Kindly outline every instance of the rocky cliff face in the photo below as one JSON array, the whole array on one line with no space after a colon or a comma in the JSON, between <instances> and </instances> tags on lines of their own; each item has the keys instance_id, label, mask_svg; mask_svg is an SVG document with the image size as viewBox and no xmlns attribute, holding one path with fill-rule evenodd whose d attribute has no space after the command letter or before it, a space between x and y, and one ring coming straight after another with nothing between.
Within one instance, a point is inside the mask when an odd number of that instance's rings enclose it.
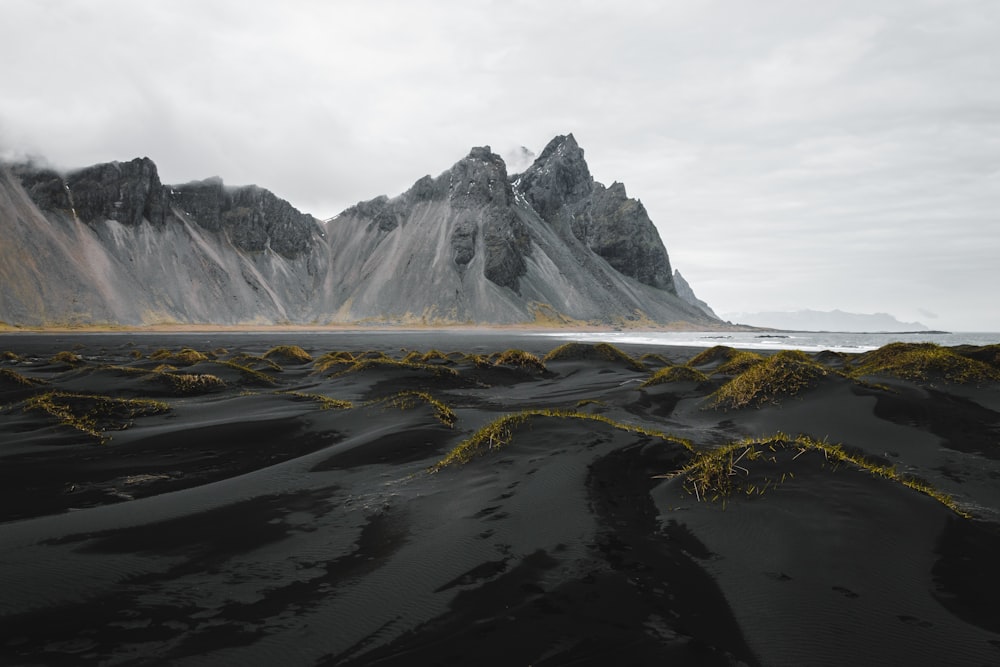
<instances>
[{"instance_id":1,"label":"rocky cliff face","mask_svg":"<svg viewBox=\"0 0 1000 667\"><path fill-rule=\"evenodd\" d=\"M437 177L423 176L405 194L363 201L323 224L258 186L229 188L218 178L172 186L161 185L154 164L146 158L91 167L66 174L22 166L0 169L0 231L8 242L0 246L0 321L23 324L110 322L140 325L159 321L262 324L274 322L511 323L542 320L612 322L711 322L713 317L677 297L667 254L641 203L628 198L621 183L607 188L593 180L576 140L570 135L554 139L528 169L512 180L502 159L487 147L477 148Z\"/></svg>"},{"instance_id":2,"label":"rocky cliff face","mask_svg":"<svg viewBox=\"0 0 1000 667\"><path fill-rule=\"evenodd\" d=\"M570 233L621 273L648 285L675 293L669 258L657 231L641 202L627 197L624 185L615 182L608 189L593 180L584 158L584 152L571 134L554 138L531 167L522 174L515 185L542 218L563 234Z\"/></svg>"},{"instance_id":3,"label":"rocky cliff face","mask_svg":"<svg viewBox=\"0 0 1000 667\"><path fill-rule=\"evenodd\" d=\"M688 282L684 278L679 271L674 270L674 284L677 294L681 299L690 304L697 307L708 315L714 318L718 318L718 316L706 302L698 298Z\"/></svg>"}]
</instances>

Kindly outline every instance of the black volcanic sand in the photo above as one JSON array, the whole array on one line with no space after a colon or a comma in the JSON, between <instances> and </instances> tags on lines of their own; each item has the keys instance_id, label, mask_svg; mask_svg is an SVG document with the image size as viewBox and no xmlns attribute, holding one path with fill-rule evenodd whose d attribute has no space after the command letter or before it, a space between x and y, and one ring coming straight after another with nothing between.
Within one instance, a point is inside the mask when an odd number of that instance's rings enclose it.
<instances>
[{"instance_id":1,"label":"black volcanic sand","mask_svg":"<svg viewBox=\"0 0 1000 667\"><path fill-rule=\"evenodd\" d=\"M482 356L516 347L543 356L561 341L539 336L420 331L319 334L116 334L0 336L0 432L0 663L27 665L147 664L306 665L689 665L1000 664L1000 384L829 373L794 395L739 409L714 408L711 394L733 376L716 372L721 358L697 366L708 377L641 387L656 369L689 361L699 349L622 346L636 363L588 352L537 367L492 364ZM954 499L956 507L818 451L781 450L731 470L739 486L728 497L706 501L676 472L695 456L683 443L579 418L535 416L511 427L509 442L461 464L430 469L482 426L505 414L541 409L572 410L687 439L695 451L709 451L744 438L807 434L926 482ZM410 351L440 350L421 367L381 363L316 370L319 363L263 354L276 345L300 345L316 360L330 351L403 360ZM851 367L851 355L810 355L830 369ZM453 425L426 399L406 392L425 392L454 411ZM165 374L218 377L184 386ZM184 348L204 352L206 359L159 354ZM141 404L79 396L160 401ZM45 399L64 408L39 409ZM352 404L325 404L318 395Z\"/></svg>"}]
</instances>

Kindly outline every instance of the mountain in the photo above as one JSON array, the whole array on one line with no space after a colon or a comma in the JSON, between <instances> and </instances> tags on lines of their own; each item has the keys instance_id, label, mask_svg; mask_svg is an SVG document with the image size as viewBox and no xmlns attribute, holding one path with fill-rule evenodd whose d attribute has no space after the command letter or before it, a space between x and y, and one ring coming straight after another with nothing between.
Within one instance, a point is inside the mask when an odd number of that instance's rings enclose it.
<instances>
[{"instance_id":1,"label":"mountain","mask_svg":"<svg viewBox=\"0 0 1000 667\"><path fill-rule=\"evenodd\" d=\"M902 322L887 313L861 314L844 312L839 310L827 311L800 310L787 312L726 313L722 317L730 321L754 326L803 331L887 332L904 332L925 331L929 328L918 322Z\"/></svg>"},{"instance_id":2,"label":"mountain","mask_svg":"<svg viewBox=\"0 0 1000 667\"><path fill-rule=\"evenodd\" d=\"M365 200L324 222L302 213L267 190L254 186L229 188L218 178L171 186L161 185L155 165L148 158L98 165L65 174L24 164L0 167L0 321L18 325L201 323L219 324L326 323L444 324L467 323L667 323L718 324L717 319L678 296L667 252L641 202L629 198L619 182L607 188L593 179L573 135L556 137L522 173L510 179L504 161L487 147L476 148L438 177L424 176L402 195Z\"/></svg>"},{"instance_id":3,"label":"mountain","mask_svg":"<svg viewBox=\"0 0 1000 667\"><path fill-rule=\"evenodd\" d=\"M718 317L707 303L697 297L689 284L675 268L673 277L675 289L678 296L686 302L697 307L706 314L711 317L717 319Z\"/></svg>"}]
</instances>

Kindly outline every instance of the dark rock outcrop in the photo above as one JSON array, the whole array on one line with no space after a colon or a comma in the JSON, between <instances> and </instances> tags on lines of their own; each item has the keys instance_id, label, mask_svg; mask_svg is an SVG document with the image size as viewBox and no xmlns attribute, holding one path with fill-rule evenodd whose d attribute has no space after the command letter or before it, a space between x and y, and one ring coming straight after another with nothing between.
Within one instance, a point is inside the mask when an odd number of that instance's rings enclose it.
<instances>
[{"instance_id":1,"label":"dark rock outcrop","mask_svg":"<svg viewBox=\"0 0 1000 667\"><path fill-rule=\"evenodd\" d=\"M164 191L155 165L149 158L143 157L123 163L115 162L97 165L69 173L66 178L70 201L80 220L87 222L98 220L114 220L128 226L138 226L144 219L157 226L164 224L168 209Z\"/></svg>"},{"instance_id":2,"label":"dark rock outcrop","mask_svg":"<svg viewBox=\"0 0 1000 667\"><path fill-rule=\"evenodd\" d=\"M62 211L69 214L72 208L64 178L61 174L51 169L45 168L36 168L31 165L22 164L13 166L12 172L18 179L25 190L40 209L48 211Z\"/></svg>"},{"instance_id":3,"label":"dark rock outcrop","mask_svg":"<svg viewBox=\"0 0 1000 667\"><path fill-rule=\"evenodd\" d=\"M294 258L310 250L314 233L318 231L317 223L312 216L301 213L284 200L277 197L272 193L256 186L229 188L217 177L168 188L171 204L205 229L226 233L237 247L247 252L260 252L269 247L283 257Z\"/></svg>"},{"instance_id":4,"label":"dark rock outcrop","mask_svg":"<svg viewBox=\"0 0 1000 667\"><path fill-rule=\"evenodd\" d=\"M617 183L608 188L593 180L584 158L584 153L571 134L553 139L532 166L519 177L515 185L541 217L562 233L570 233L619 272L653 287L675 293L669 258L658 233L641 202L628 198L623 184Z\"/></svg>"},{"instance_id":5,"label":"dark rock outcrop","mask_svg":"<svg viewBox=\"0 0 1000 667\"><path fill-rule=\"evenodd\" d=\"M299 211L267 190L254 186L227 188L219 177L176 186L162 186L154 163L147 158L138 158L125 163L115 162L97 165L61 175L55 171L22 166L14 170L30 197L42 211L58 211L76 216L80 221L88 224L111 219L132 228L145 220L160 228L174 216L183 214L206 230L225 233L239 249L249 252L260 252L268 248L287 258L296 258L312 249L313 236L320 231L315 218Z\"/></svg>"},{"instance_id":6,"label":"dark rock outcrop","mask_svg":"<svg viewBox=\"0 0 1000 667\"><path fill-rule=\"evenodd\" d=\"M530 238L523 224L511 209L513 193L503 160L487 146L473 148L465 159L460 161L441 177L449 179L449 198L453 209L477 216L480 220L485 253L484 274L489 281L519 293L519 280L526 270L525 257L530 254ZM469 244L463 237L468 236L468 218L464 218L463 223L456 226L451 243L467 250Z\"/></svg>"}]
</instances>

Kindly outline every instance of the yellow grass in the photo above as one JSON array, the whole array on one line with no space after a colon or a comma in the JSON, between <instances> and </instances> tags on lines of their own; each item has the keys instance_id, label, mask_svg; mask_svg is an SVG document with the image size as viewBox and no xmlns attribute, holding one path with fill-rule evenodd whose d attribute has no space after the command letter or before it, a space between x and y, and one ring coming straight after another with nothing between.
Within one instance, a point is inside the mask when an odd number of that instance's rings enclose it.
<instances>
[{"instance_id":1,"label":"yellow grass","mask_svg":"<svg viewBox=\"0 0 1000 667\"><path fill-rule=\"evenodd\" d=\"M700 501L724 500L736 494L758 496L794 477L791 464L808 452L820 452L833 466L846 465L901 484L933 498L961 516L969 518L969 514L960 508L953 499L924 481L898 471L893 467L882 465L856 453L846 451L841 445L818 441L803 435L792 437L782 433L770 437L745 439L714 449L697 453L685 467L664 477L683 477L683 487ZM790 459L786 454L782 460L790 466L778 479L767 478L762 482L750 483L750 473L756 462L778 463L776 453L793 453Z\"/></svg>"},{"instance_id":2,"label":"yellow grass","mask_svg":"<svg viewBox=\"0 0 1000 667\"><path fill-rule=\"evenodd\" d=\"M688 440L669 435L663 432L638 425L615 421L603 415L556 409L532 409L506 415L499 417L477 431L450 451L447 456L432 467L430 471L435 472L451 465L466 463L477 457L501 448L510 443L517 427L534 418L570 419L599 422L617 429L661 439L684 447L689 450L694 449Z\"/></svg>"}]
</instances>

